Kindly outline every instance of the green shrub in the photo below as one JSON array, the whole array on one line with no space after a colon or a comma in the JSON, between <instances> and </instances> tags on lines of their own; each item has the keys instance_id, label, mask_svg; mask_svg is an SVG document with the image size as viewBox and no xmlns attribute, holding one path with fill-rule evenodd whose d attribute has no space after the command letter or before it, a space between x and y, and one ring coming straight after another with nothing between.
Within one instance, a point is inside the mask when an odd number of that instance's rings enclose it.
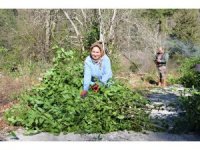
<instances>
[{"instance_id":1,"label":"green shrub","mask_svg":"<svg viewBox=\"0 0 200 150\"><path fill-rule=\"evenodd\" d=\"M184 116L183 117L184 119L180 120L182 121L178 123L184 125L184 129L183 130L187 131L186 132L190 131L195 132L200 132L200 100L199 102L200 98L200 92L199 92L195 90L196 91L191 91L191 95L193 96L187 96L181 97L180 101L181 101L183 108L185 111L186 112Z\"/></svg>"},{"instance_id":2,"label":"green shrub","mask_svg":"<svg viewBox=\"0 0 200 150\"><path fill-rule=\"evenodd\" d=\"M19 54L18 56L19 50L15 49L15 50L6 49L5 47L0 47L0 69L1 67L3 71L6 72L12 72L12 69L16 67L17 65L22 63L22 58L20 56Z\"/></svg>"},{"instance_id":3,"label":"green shrub","mask_svg":"<svg viewBox=\"0 0 200 150\"><path fill-rule=\"evenodd\" d=\"M194 87L198 89L200 89L200 73L196 71L195 70L195 66L196 64L200 64L200 57L192 57L194 58L189 58L183 61L181 66L180 69L180 76L181 76L179 80L179 82L183 84L184 86L189 87Z\"/></svg>"},{"instance_id":4,"label":"green shrub","mask_svg":"<svg viewBox=\"0 0 200 150\"><path fill-rule=\"evenodd\" d=\"M186 96L184 95L180 98L180 102L182 103L183 108L185 111L184 119L181 120L181 124L184 124L184 129L182 130L191 131L200 131L200 100L199 102L200 96L200 91L199 93L200 87L200 73L196 71L195 70L195 65L200 63L200 58L198 57L192 57L194 58L189 58L184 61L183 62L180 69L181 77L179 78L179 82L190 89L189 94L190 92L190 96Z\"/></svg>"},{"instance_id":5,"label":"green shrub","mask_svg":"<svg viewBox=\"0 0 200 150\"><path fill-rule=\"evenodd\" d=\"M167 79L167 83L171 84L175 84L179 82L178 80L180 80L175 76L173 75L175 74L168 74Z\"/></svg>"},{"instance_id":6,"label":"green shrub","mask_svg":"<svg viewBox=\"0 0 200 150\"><path fill-rule=\"evenodd\" d=\"M89 49L92 44L97 41L98 38L99 40L99 31L100 33L98 23L94 22L92 24L85 34L85 36L84 45L86 49Z\"/></svg>"},{"instance_id":7,"label":"green shrub","mask_svg":"<svg viewBox=\"0 0 200 150\"><path fill-rule=\"evenodd\" d=\"M88 133L103 133L120 130L129 130L140 131L144 129L149 129L151 125L145 105L149 102L139 94L132 91L122 84L116 81L109 87L102 86L98 93L94 93L93 91L89 91L88 96L84 99L80 99L80 93L82 89L83 79L83 62L83 58L79 59L76 51L66 51L62 48L57 48L57 56L54 60L54 65L52 69L47 72L40 86L36 87L22 95L18 106L16 106L6 112L5 116L11 124L24 126L27 130L44 131L55 133L65 132Z\"/></svg>"}]
</instances>

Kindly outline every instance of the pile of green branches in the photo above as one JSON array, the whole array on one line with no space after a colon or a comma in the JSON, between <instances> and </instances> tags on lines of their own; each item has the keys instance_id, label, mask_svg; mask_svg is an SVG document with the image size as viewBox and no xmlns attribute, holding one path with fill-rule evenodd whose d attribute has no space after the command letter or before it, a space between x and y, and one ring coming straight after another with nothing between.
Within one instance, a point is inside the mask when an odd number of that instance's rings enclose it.
<instances>
[{"instance_id":1,"label":"pile of green branches","mask_svg":"<svg viewBox=\"0 0 200 150\"><path fill-rule=\"evenodd\" d=\"M66 133L70 132L81 133L103 133L121 130L127 130L142 131L150 128L151 124L146 106L149 102L139 94L133 91L118 81L115 80L110 87L101 86L100 91L97 93L89 90L87 97L83 99L79 96L82 89L83 81L83 62L77 54L77 51L73 50L66 51L62 48L56 47L57 54L54 60L54 67L46 73L40 85L26 92L21 95L19 103L6 112L5 116L11 124L24 127L31 133L32 131L40 132L44 131L54 133L58 133L62 132Z\"/></svg>"}]
</instances>

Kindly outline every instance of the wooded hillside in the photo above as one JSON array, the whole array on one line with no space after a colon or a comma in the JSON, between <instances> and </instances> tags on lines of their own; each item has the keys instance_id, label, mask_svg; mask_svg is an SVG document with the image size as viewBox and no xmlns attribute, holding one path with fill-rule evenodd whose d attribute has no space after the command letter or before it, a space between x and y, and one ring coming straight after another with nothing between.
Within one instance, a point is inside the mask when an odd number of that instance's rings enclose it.
<instances>
[{"instance_id":1,"label":"wooded hillside","mask_svg":"<svg viewBox=\"0 0 200 150\"><path fill-rule=\"evenodd\" d=\"M48 10L33 9L25 10L16 9L10 10L0 10L0 64L0 68L4 70L12 70L28 63L33 65L36 62L51 63L55 53L51 48L55 45L68 49L78 49L81 55L82 52L88 50L89 47L94 41L99 40L103 41L109 52L109 55L115 57L121 56L123 61L118 62L123 66L123 62L126 64L126 71L129 70L134 72L147 73L154 71L155 67L153 63L152 58L158 46L164 46L166 50L170 52L170 58L177 57L177 55L190 56L199 54L200 27L199 26L199 10L163 9L151 9L147 10L143 9L113 9L81 9L59 10L52 9Z\"/></svg>"}]
</instances>

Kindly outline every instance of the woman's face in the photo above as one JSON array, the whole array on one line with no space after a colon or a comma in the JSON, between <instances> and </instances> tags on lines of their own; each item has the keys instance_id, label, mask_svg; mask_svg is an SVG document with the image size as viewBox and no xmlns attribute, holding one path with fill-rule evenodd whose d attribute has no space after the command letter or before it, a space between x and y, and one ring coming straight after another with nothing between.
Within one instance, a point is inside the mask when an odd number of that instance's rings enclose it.
<instances>
[{"instance_id":1,"label":"woman's face","mask_svg":"<svg viewBox=\"0 0 200 150\"><path fill-rule=\"evenodd\" d=\"M159 53L164 53L164 49L161 47L159 47L157 51Z\"/></svg>"},{"instance_id":2,"label":"woman's face","mask_svg":"<svg viewBox=\"0 0 200 150\"><path fill-rule=\"evenodd\" d=\"M100 59L101 55L101 52L99 48L97 47L93 47L91 53L92 58L95 60L96 60Z\"/></svg>"}]
</instances>

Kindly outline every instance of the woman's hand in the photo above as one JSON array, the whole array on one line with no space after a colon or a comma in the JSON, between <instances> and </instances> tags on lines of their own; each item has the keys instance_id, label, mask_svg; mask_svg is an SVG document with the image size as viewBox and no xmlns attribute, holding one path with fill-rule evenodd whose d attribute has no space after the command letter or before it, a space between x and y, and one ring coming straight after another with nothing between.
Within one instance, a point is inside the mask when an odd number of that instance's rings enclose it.
<instances>
[{"instance_id":1,"label":"woman's hand","mask_svg":"<svg viewBox=\"0 0 200 150\"><path fill-rule=\"evenodd\" d=\"M87 95L87 91L85 90L83 90L80 95L82 97L80 98L85 98Z\"/></svg>"}]
</instances>

